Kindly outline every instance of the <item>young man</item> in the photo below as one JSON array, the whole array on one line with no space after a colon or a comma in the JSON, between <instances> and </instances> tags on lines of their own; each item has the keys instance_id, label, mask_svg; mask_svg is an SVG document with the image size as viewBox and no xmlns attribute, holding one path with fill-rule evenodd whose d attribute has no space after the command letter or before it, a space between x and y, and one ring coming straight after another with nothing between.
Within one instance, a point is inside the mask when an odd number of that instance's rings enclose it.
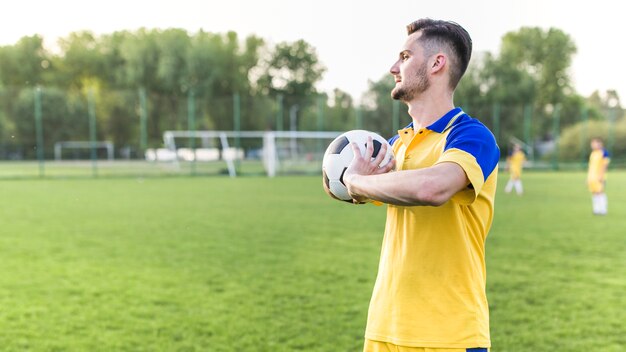
<instances>
[{"instance_id":1,"label":"young man","mask_svg":"<svg viewBox=\"0 0 626 352\"><path fill-rule=\"evenodd\" d=\"M443 349L447 352L486 351L490 346L488 307L486 296L485 240L493 219L499 149L491 132L482 124L453 105L453 93L469 62L472 46L468 33L456 23L427 19L422 19L408 25L408 37L390 71L397 82L390 96L406 103L412 122L391 139L397 166L395 172L388 172L394 165L378 168L384 149L371 163L372 143L362 158L359 152L343 176L354 202L377 201L388 204L386 225L377 277L369 309L364 348L365 352L384 351L422 352Z\"/></svg>"},{"instance_id":2,"label":"young man","mask_svg":"<svg viewBox=\"0 0 626 352\"><path fill-rule=\"evenodd\" d=\"M610 160L608 152L603 146L603 141L599 138L593 138L590 143L592 151L590 155L589 161L587 181L589 190L592 194L592 206L594 215L606 215L608 211L608 202L606 194L604 190L606 181L606 173Z\"/></svg>"},{"instance_id":3,"label":"young man","mask_svg":"<svg viewBox=\"0 0 626 352\"><path fill-rule=\"evenodd\" d=\"M510 178L505 188L505 193L510 193L514 187L517 194L522 196L523 192L523 188L521 180L521 175L524 163L526 159L524 152L519 144L515 143L513 146L513 150L511 154L507 159L507 167L510 174Z\"/></svg>"}]
</instances>

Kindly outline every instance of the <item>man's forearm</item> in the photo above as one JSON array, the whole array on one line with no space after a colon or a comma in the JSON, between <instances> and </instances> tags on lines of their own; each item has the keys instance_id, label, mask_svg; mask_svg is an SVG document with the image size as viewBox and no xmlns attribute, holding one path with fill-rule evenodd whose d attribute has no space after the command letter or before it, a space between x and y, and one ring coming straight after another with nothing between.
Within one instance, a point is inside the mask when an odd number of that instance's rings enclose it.
<instances>
[{"instance_id":1,"label":"man's forearm","mask_svg":"<svg viewBox=\"0 0 626 352\"><path fill-rule=\"evenodd\" d=\"M438 206L444 204L456 193L465 187L469 182L463 170L457 164L449 163L443 163L434 167L415 170L408 170L375 175L350 175L344 180L350 193L358 200L370 199L389 204L404 206L417 206L421 205Z\"/></svg>"},{"instance_id":2,"label":"man's forearm","mask_svg":"<svg viewBox=\"0 0 626 352\"><path fill-rule=\"evenodd\" d=\"M412 194L403 186L407 186L403 182L399 182L397 173L394 173L393 178L390 174L374 175L352 175L347 182L349 192L358 200L363 200L368 199L382 202L387 204L391 204L404 206L423 205L428 205L420 201L417 196ZM416 185L410 187L412 190L420 186Z\"/></svg>"}]
</instances>

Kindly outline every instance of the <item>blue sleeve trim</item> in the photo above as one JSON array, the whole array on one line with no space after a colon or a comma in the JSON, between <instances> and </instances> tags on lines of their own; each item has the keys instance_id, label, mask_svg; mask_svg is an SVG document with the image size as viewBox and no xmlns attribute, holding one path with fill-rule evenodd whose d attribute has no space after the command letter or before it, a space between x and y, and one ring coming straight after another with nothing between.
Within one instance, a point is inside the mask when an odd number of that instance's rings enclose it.
<instances>
[{"instance_id":1,"label":"blue sleeve trim","mask_svg":"<svg viewBox=\"0 0 626 352\"><path fill-rule=\"evenodd\" d=\"M488 349L486 348L468 348L467 347L466 352L488 352Z\"/></svg>"},{"instance_id":2,"label":"blue sleeve trim","mask_svg":"<svg viewBox=\"0 0 626 352\"><path fill-rule=\"evenodd\" d=\"M609 150L604 149L603 152L603 157L605 158L609 158L610 156L609 152L607 151Z\"/></svg>"},{"instance_id":3,"label":"blue sleeve trim","mask_svg":"<svg viewBox=\"0 0 626 352\"><path fill-rule=\"evenodd\" d=\"M500 152L493 134L481 123L477 120L469 118L455 125L447 137L444 151L455 148L466 152L474 156L481 169L485 182L492 173L499 162Z\"/></svg>"}]
</instances>

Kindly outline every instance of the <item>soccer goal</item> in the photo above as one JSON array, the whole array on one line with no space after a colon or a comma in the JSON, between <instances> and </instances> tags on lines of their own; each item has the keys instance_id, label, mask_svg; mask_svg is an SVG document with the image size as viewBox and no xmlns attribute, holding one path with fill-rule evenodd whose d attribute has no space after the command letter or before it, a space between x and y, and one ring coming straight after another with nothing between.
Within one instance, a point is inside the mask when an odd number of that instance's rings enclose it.
<instances>
[{"instance_id":1,"label":"soccer goal","mask_svg":"<svg viewBox=\"0 0 626 352\"><path fill-rule=\"evenodd\" d=\"M114 144L109 141L59 141L54 144L54 150L55 160L59 161L63 160L63 153L68 154L68 149L75 157L75 159L89 159L91 158L90 154L92 149L95 149L99 156L99 151L104 150L106 153L107 160L113 161L114 157Z\"/></svg>"},{"instance_id":2,"label":"soccer goal","mask_svg":"<svg viewBox=\"0 0 626 352\"><path fill-rule=\"evenodd\" d=\"M317 174L321 172L321 166L324 152L329 143L343 132L297 131L166 131L164 135L164 145L175 158L175 163L213 161L225 165L228 173L231 177L235 177L239 173L255 173L260 171L270 177L274 177L278 174ZM210 160L202 160L197 156L202 153L214 155ZM219 152L219 157L216 157L216 148Z\"/></svg>"}]
</instances>

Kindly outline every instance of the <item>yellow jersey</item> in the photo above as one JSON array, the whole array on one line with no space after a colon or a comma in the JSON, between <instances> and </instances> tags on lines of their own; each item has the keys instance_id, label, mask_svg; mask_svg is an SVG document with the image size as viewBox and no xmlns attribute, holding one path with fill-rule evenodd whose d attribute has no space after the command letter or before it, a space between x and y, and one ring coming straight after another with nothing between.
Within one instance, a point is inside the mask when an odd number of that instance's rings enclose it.
<instances>
[{"instance_id":1,"label":"yellow jersey","mask_svg":"<svg viewBox=\"0 0 626 352\"><path fill-rule=\"evenodd\" d=\"M526 160L525 155L523 151L519 150L511 154L507 160L510 174L512 179L519 179L521 176L523 165Z\"/></svg>"},{"instance_id":2,"label":"yellow jersey","mask_svg":"<svg viewBox=\"0 0 626 352\"><path fill-rule=\"evenodd\" d=\"M593 193L600 193L604 191L604 184L606 180L606 168L610 162L609 152L605 149L597 149L599 150L592 151L589 159L588 174L587 178L589 190Z\"/></svg>"},{"instance_id":3,"label":"yellow jersey","mask_svg":"<svg viewBox=\"0 0 626 352\"><path fill-rule=\"evenodd\" d=\"M403 346L439 348L459 348L490 347L488 304L486 296L485 241L493 219L499 150L493 135L483 124L455 108L428 127L415 131L412 124L399 131L398 135L390 139L399 170L426 168L444 162L454 162L462 167L471 184L440 207L388 205L387 218L377 277L370 304L365 338L372 340L387 342Z\"/></svg>"}]
</instances>

